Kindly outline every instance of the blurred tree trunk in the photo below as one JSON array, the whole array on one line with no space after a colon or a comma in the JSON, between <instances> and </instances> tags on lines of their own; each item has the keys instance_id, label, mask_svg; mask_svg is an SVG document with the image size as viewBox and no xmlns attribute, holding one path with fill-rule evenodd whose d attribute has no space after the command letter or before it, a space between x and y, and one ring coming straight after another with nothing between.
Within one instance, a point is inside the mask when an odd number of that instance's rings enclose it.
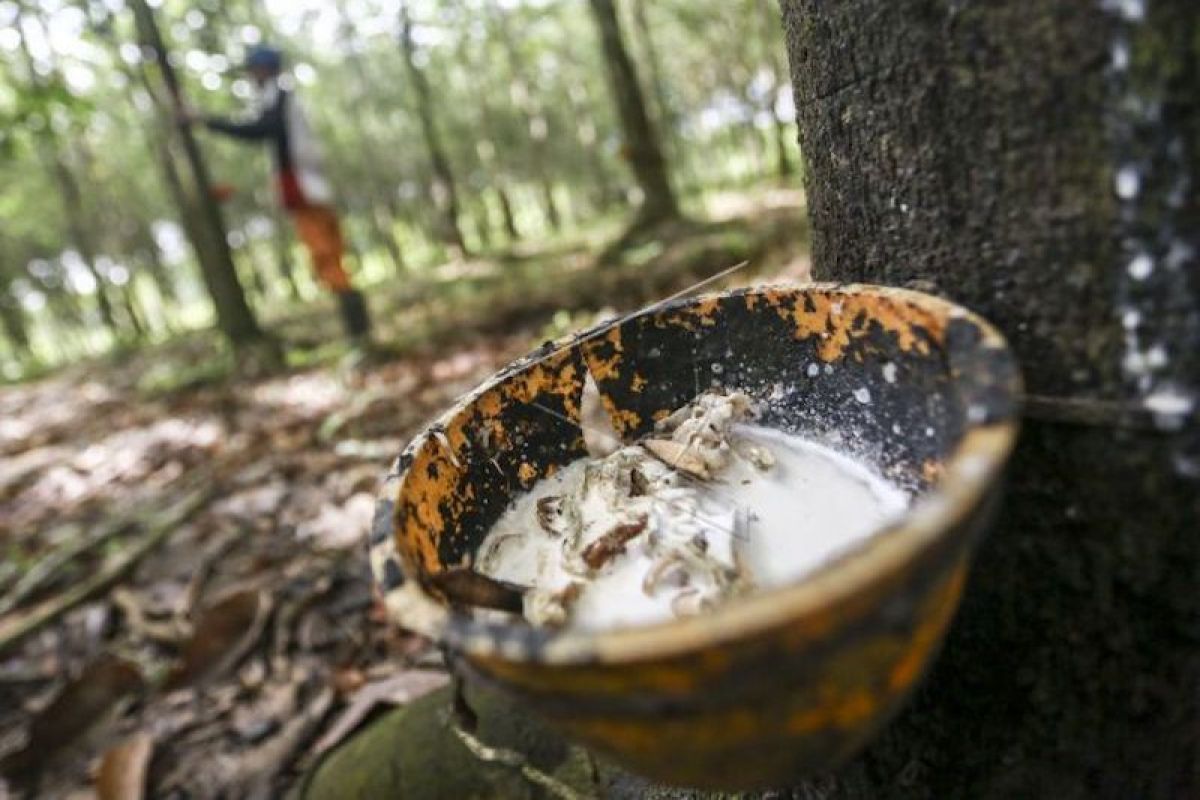
<instances>
[{"instance_id":1,"label":"blurred tree trunk","mask_svg":"<svg viewBox=\"0 0 1200 800\"><path fill-rule=\"evenodd\" d=\"M540 182L540 187L544 205L544 212L548 223L551 229L555 231L561 230L562 224L562 215L555 196L554 184L548 179L545 179Z\"/></svg>"},{"instance_id":2,"label":"blurred tree trunk","mask_svg":"<svg viewBox=\"0 0 1200 800\"><path fill-rule=\"evenodd\" d=\"M266 269L260 259L254 256L247 244L243 249L243 255L240 261L249 270L249 282L253 289L257 304L261 304L270 300L271 292Z\"/></svg>"},{"instance_id":3,"label":"blurred tree trunk","mask_svg":"<svg viewBox=\"0 0 1200 800\"><path fill-rule=\"evenodd\" d=\"M467 252L458 220L460 208L455 179L435 123L432 97L426 74L416 63L411 21L406 4L401 4L400 9L401 33L400 37L401 51L415 95L418 115L433 174L432 189L433 200L440 214L439 237L462 255Z\"/></svg>"},{"instance_id":4,"label":"blurred tree trunk","mask_svg":"<svg viewBox=\"0 0 1200 800\"><path fill-rule=\"evenodd\" d=\"M179 222L191 247L196 264L201 267L202 279L205 269L203 265L213 260L211 234L201 221L195 206L196 202L186 187L171 146L169 123L165 118L166 110L157 107L148 76L144 70L139 70L138 75L149 92L156 109L156 125L148 127L147 138L156 158L164 183L175 206Z\"/></svg>"},{"instance_id":5,"label":"blurred tree trunk","mask_svg":"<svg viewBox=\"0 0 1200 800\"><path fill-rule=\"evenodd\" d=\"M21 357L27 356L30 351L30 340L24 312L19 301L12 291L12 275L10 271L14 264L0 230L0 326L14 353Z\"/></svg>"},{"instance_id":6,"label":"blurred tree trunk","mask_svg":"<svg viewBox=\"0 0 1200 800\"><path fill-rule=\"evenodd\" d=\"M78 253L83 264L95 282L95 300L102 322L116 335L121 335L107 291L107 282L96 267L96 252L79 185L72 171L64 160L60 146L48 125L46 138L40 148L49 164L58 188L71 241Z\"/></svg>"},{"instance_id":7,"label":"blurred tree trunk","mask_svg":"<svg viewBox=\"0 0 1200 800\"><path fill-rule=\"evenodd\" d=\"M610 87L624 133L624 150L644 199L634 228L642 227L679 217L678 205L669 181L666 164L656 132L647 112L635 70L624 44L613 0L588 0L599 32Z\"/></svg>"},{"instance_id":8,"label":"blurred tree trunk","mask_svg":"<svg viewBox=\"0 0 1200 800\"><path fill-rule=\"evenodd\" d=\"M117 289L125 315L129 321L131 330L134 336L138 340L144 339L148 332L148 326L146 322L145 313L141 308L135 294L132 271L126 283Z\"/></svg>"},{"instance_id":9,"label":"blurred tree trunk","mask_svg":"<svg viewBox=\"0 0 1200 800\"><path fill-rule=\"evenodd\" d=\"M583 151L593 180L592 193L594 207L602 211L607 210L617 201L619 192L605 166L603 155L597 148L599 136L595 119L591 110L586 90L577 85L568 95L572 116L577 120L576 135Z\"/></svg>"},{"instance_id":10,"label":"blurred tree trunk","mask_svg":"<svg viewBox=\"0 0 1200 800\"><path fill-rule=\"evenodd\" d=\"M781 60L773 33L777 31L781 22L779 6L777 0L759 0L760 16L763 28L761 38L771 76L771 88L767 95L767 106L765 110L771 114L775 139L777 177L787 179L796 172L789 151L789 142L791 123L778 112L778 104L782 83L787 71Z\"/></svg>"},{"instance_id":11,"label":"blurred tree trunk","mask_svg":"<svg viewBox=\"0 0 1200 800\"><path fill-rule=\"evenodd\" d=\"M395 223L398 216L398 210L394 200L389 198L385 200L371 202L365 212L370 218L374 238L386 251L394 273L401 274L407 270L407 266L394 230Z\"/></svg>"},{"instance_id":12,"label":"blurred tree trunk","mask_svg":"<svg viewBox=\"0 0 1200 800\"><path fill-rule=\"evenodd\" d=\"M14 353L24 357L30 353L30 340L23 311L18 303L6 286L0 294L0 325Z\"/></svg>"},{"instance_id":13,"label":"blurred tree trunk","mask_svg":"<svg viewBox=\"0 0 1200 800\"><path fill-rule=\"evenodd\" d=\"M510 241L515 242L520 240L521 236L519 229L516 224L515 215L510 197L508 192L503 185L498 184L493 187L500 208L504 226L507 235Z\"/></svg>"},{"instance_id":14,"label":"blurred tree trunk","mask_svg":"<svg viewBox=\"0 0 1200 800\"><path fill-rule=\"evenodd\" d=\"M163 302L165 316L170 317L166 307L177 308L181 303L179 287L163 260L162 254L149 224L140 217L134 220L132 249L139 253L147 266L147 270Z\"/></svg>"},{"instance_id":15,"label":"blurred tree trunk","mask_svg":"<svg viewBox=\"0 0 1200 800\"><path fill-rule=\"evenodd\" d=\"M966 596L941 657L910 709L856 762L808 788L823 798L929 797L1200 798L1200 427L1196 409L1200 378L1200 128L1200 6L1190 0L1114 4L1010 0L976 4L907 0L868 0L847 4L784 0L783 5L799 119L817 279L890 283L940 291L986 315L1004 331L1023 362L1028 390L1025 429L1010 472L1010 490L997 527L982 546Z\"/></svg>"},{"instance_id":16,"label":"blurred tree trunk","mask_svg":"<svg viewBox=\"0 0 1200 800\"><path fill-rule=\"evenodd\" d=\"M225 223L220 209L210 192L210 182L206 165L192 131L187 126L178 126L178 135L195 189L193 201L198 223L188 231L198 234L200 241L192 242L199 256L202 276L216 312L218 327L234 347L255 343L265 338L246 299L227 240ZM152 11L145 0L130 0L137 25L139 39L157 64L171 100L178 105L182 102L179 85ZM179 210L186 216L193 210L185 205ZM201 228L208 235L200 235Z\"/></svg>"},{"instance_id":17,"label":"blurred tree trunk","mask_svg":"<svg viewBox=\"0 0 1200 800\"><path fill-rule=\"evenodd\" d=\"M519 45L511 30L507 13L503 7L493 2L489 4L490 15L504 51L509 74L510 93L525 119L525 131L529 138L532 168L543 197L544 215L549 225L555 231L561 230L562 218L555 196L553 181L547 169L544 151L551 136L548 122L538 96L538 88L530 78L531 72L520 50Z\"/></svg>"},{"instance_id":18,"label":"blurred tree trunk","mask_svg":"<svg viewBox=\"0 0 1200 800\"><path fill-rule=\"evenodd\" d=\"M505 232L510 243L518 241L522 236L516 224L508 188L511 179L509 171L512 167L512 158L496 158L496 141L501 131L491 99L495 92L485 78L481 76L481 89L478 100L483 131L478 135L475 145L480 160L489 175L491 188L496 195L499 203ZM456 53L458 60L469 70L483 76L492 75L486 52L483 59L478 58L476 50L468 46L468 37L458 37ZM458 9L464 13L472 14L471 7L459 0ZM486 209L488 204L485 198L482 202Z\"/></svg>"},{"instance_id":19,"label":"blurred tree trunk","mask_svg":"<svg viewBox=\"0 0 1200 800\"><path fill-rule=\"evenodd\" d=\"M273 207L271 212L272 234L273 247L278 271L287 286L292 299L298 301L304 300L295 276L295 265L292 253L292 244L287 225L278 209Z\"/></svg>"},{"instance_id":20,"label":"blurred tree trunk","mask_svg":"<svg viewBox=\"0 0 1200 800\"><path fill-rule=\"evenodd\" d=\"M680 156L682 147L679 138L678 117L671 102L661 65L661 61L648 18L647 9L647 0L632 0L633 17L649 71L649 82L658 112L659 130L664 131L669 148L673 150L676 157Z\"/></svg>"},{"instance_id":21,"label":"blurred tree trunk","mask_svg":"<svg viewBox=\"0 0 1200 800\"><path fill-rule=\"evenodd\" d=\"M402 274L407 269L394 229L398 210L395 201L395 186L390 184L381 171L386 161L378 146L376 139L367 128L366 119L360 118L354 126L354 131L362 157L371 167L368 173L372 197L366 212L371 226L372 238L385 249L396 274ZM356 32L354 21L347 9L344 0L337 0L336 7L341 18L340 29L347 59L357 80L353 88L356 105L361 105L365 110L370 107L370 99L366 94L373 84L361 55L353 42ZM337 123L345 126L350 120L340 118Z\"/></svg>"},{"instance_id":22,"label":"blurred tree trunk","mask_svg":"<svg viewBox=\"0 0 1200 800\"><path fill-rule=\"evenodd\" d=\"M771 103L770 110L772 116L775 136L777 177L785 180L795 174L796 168L789 152L788 144L790 137L790 124L778 111L775 103ZM773 93L774 98L779 96Z\"/></svg>"},{"instance_id":23,"label":"blurred tree trunk","mask_svg":"<svg viewBox=\"0 0 1200 800\"><path fill-rule=\"evenodd\" d=\"M57 188L69 237L84 266L95 282L95 299L97 310L104 325L117 337L120 333L106 288L106 282L96 266L96 252L79 184L66 160L62 145L52 120L47 117L42 134L37 141L37 151ZM34 92L41 92L46 88L28 46L26 26L30 24L17 6L16 30L21 51L28 73L29 84ZM45 24L38 23L44 35Z\"/></svg>"},{"instance_id":24,"label":"blurred tree trunk","mask_svg":"<svg viewBox=\"0 0 1200 800\"><path fill-rule=\"evenodd\" d=\"M475 229L480 242L480 247L485 250L490 249L492 241L492 235L489 211L486 202L481 199L472 205L472 218Z\"/></svg>"}]
</instances>

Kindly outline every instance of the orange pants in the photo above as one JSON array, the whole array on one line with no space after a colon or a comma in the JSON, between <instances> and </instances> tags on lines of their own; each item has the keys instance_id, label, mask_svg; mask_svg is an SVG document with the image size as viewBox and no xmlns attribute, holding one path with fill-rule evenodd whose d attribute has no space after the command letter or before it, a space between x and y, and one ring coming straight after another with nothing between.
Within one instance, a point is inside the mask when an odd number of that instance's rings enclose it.
<instances>
[{"instance_id":1,"label":"orange pants","mask_svg":"<svg viewBox=\"0 0 1200 800\"><path fill-rule=\"evenodd\" d=\"M350 280L343 266L344 243L339 222L333 210L325 206L306 205L301 207L289 209L299 237L309 251L313 269L318 280L333 292L341 293L351 290Z\"/></svg>"}]
</instances>

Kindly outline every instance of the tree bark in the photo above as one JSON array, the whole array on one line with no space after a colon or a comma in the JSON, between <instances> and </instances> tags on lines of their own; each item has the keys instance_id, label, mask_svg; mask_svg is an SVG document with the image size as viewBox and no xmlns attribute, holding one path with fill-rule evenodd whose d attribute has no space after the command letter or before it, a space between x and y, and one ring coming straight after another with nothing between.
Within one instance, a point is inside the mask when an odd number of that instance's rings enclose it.
<instances>
[{"instance_id":1,"label":"tree bark","mask_svg":"<svg viewBox=\"0 0 1200 800\"><path fill-rule=\"evenodd\" d=\"M528 79L530 71L510 27L507 12L494 2L489 5L490 17L493 21L505 54L511 87L517 100L516 104L525 118L525 130L528 135L534 176L543 196L544 215L550 228L556 231L561 230L562 220L554 193L553 180L546 167L546 161L542 153L551 134L542 106L537 97L538 89Z\"/></svg>"},{"instance_id":2,"label":"tree bark","mask_svg":"<svg viewBox=\"0 0 1200 800\"><path fill-rule=\"evenodd\" d=\"M678 204L668 178L666 163L657 134L647 112L635 69L624 43L613 0L588 0L599 32L610 87L622 126L629 163L643 195L643 200L635 228L677 218L679 214Z\"/></svg>"},{"instance_id":3,"label":"tree bark","mask_svg":"<svg viewBox=\"0 0 1200 800\"><path fill-rule=\"evenodd\" d=\"M781 179L790 178L796 171L788 149L788 141L790 134L790 122L780 114L777 108L783 79L786 70L781 63L773 32L777 30L780 23L779 6L774 0L759 0L760 16L763 27L762 42L770 68L771 80L771 91L767 94L768 102L767 110L773 121L775 140L777 176Z\"/></svg>"},{"instance_id":4,"label":"tree bark","mask_svg":"<svg viewBox=\"0 0 1200 800\"><path fill-rule=\"evenodd\" d=\"M30 353L30 342L23 312L17 302L7 290L0 292L0 324L13 352L22 358Z\"/></svg>"},{"instance_id":5,"label":"tree bark","mask_svg":"<svg viewBox=\"0 0 1200 800\"><path fill-rule=\"evenodd\" d=\"M209 192L210 182L206 165L192 131L187 126L179 126L178 135L196 190L193 198L194 208L207 235L207 247L195 242L198 251L209 256L200 258L202 276L216 312L218 327L235 348L262 340L264 336L245 297L227 241L225 223L220 209ZM168 92L174 102L181 103L180 88L152 11L145 0L131 0L131 7L135 16L139 38L152 55L159 68Z\"/></svg>"},{"instance_id":6,"label":"tree bark","mask_svg":"<svg viewBox=\"0 0 1200 800\"><path fill-rule=\"evenodd\" d=\"M783 7L799 121L817 279L908 285L943 293L985 315L1003 329L1024 364L1028 392L1025 430L1010 472L1010 491L996 527L981 549L961 611L937 664L913 704L864 755L842 770L806 787L820 797L1200 797L1200 498L1196 390L1200 382L1200 214L1195 187L1200 175L1200 108L1194 91L1200 76L1200 8L1188 0L1116 4L1007 0L976 4L921 0L868 0L845 4L784 0Z\"/></svg>"},{"instance_id":7,"label":"tree bark","mask_svg":"<svg viewBox=\"0 0 1200 800\"><path fill-rule=\"evenodd\" d=\"M675 145L673 155L679 157L681 149L678 145L678 116L670 99L670 94L664 77L657 45L652 34L647 12L647 0L634 0L632 4L633 17L645 56L649 74L649 81L658 111L658 122L661 130L665 131L665 136L668 146Z\"/></svg>"},{"instance_id":8,"label":"tree bark","mask_svg":"<svg viewBox=\"0 0 1200 800\"><path fill-rule=\"evenodd\" d=\"M401 33L400 37L401 51L415 94L418 115L425 144L429 154L433 176L432 197L440 213L440 238L461 254L467 251L458 220L460 208L456 182L435 123L432 97L427 77L415 60L415 45L412 38L412 24L406 4L400 6Z\"/></svg>"},{"instance_id":9,"label":"tree bark","mask_svg":"<svg viewBox=\"0 0 1200 800\"><path fill-rule=\"evenodd\" d=\"M135 292L133 281L134 275L130 274L128 282L117 289L125 315L129 321L130 327L134 337L138 340L144 339L148 332L148 325L145 319L145 312L140 307Z\"/></svg>"},{"instance_id":10,"label":"tree bark","mask_svg":"<svg viewBox=\"0 0 1200 800\"><path fill-rule=\"evenodd\" d=\"M515 215L509 194L505 187L502 184L498 184L493 187L500 208L505 230L510 242L520 241L521 235L516 223Z\"/></svg>"},{"instance_id":11,"label":"tree bark","mask_svg":"<svg viewBox=\"0 0 1200 800\"><path fill-rule=\"evenodd\" d=\"M0 237L0 262L3 266L0 270L0 326L11 347L12 352L21 359L30 353L30 338L23 309L11 288L13 276L4 270L10 269L12 265L11 254L5 244L4 238Z\"/></svg>"},{"instance_id":12,"label":"tree bark","mask_svg":"<svg viewBox=\"0 0 1200 800\"><path fill-rule=\"evenodd\" d=\"M292 256L292 243L282 214L274 209L271 213L272 239L276 264L280 275L287 285L290 297L296 301L302 300L303 296L295 276L295 265Z\"/></svg>"},{"instance_id":13,"label":"tree bark","mask_svg":"<svg viewBox=\"0 0 1200 800\"><path fill-rule=\"evenodd\" d=\"M368 177L371 188L372 200L364 212L368 215L373 239L387 251L394 273L401 276L406 270L406 265L394 229L397 211L394 199L396 187L384 174L376 170L371 170ZM346 46L346 57L358 82L353 88L357 104L369 104L368 98L364 95L372 83L363 59L352 41L356 33L353 19L347 10L345 0L338 0L336 7L341 20L341 37ZM362 157L370 164L382 166L386 161L375 138L367 128L364 119L358 119L354 129ZM346 124L347 120L340 120L340 124Z\"/></svg>"},{"instance_id":14,"label":"tree bark","mask_svg":"<svg viewBox=\"0 0 1200 800\"><path fill-rule=\"evenodd\" d=\"M37 147L38 153L57 188L69 237L86 269L95 283L95 304L101 320L115 337L121 334L106 290L106 282L96 266L96 253L78 181L65 159L62 146L51 120L47 118L42 137L38 137ZM41 91L44 86L27 43L25 26L29 23L18 14L16 29L19 33L18 41L29 75L30 86L35 91ZM39 23L44 35L45 27Z\"/></svg>"},{"instance_id":15,"label":"tree bark","mask_svg":"<svg viewBox=\"0 0 1200 800\"><path fill-rule=\"evenodd\" d=\"M90 232L79 184L63 157L59 144L51 132L41 149L57 184L70 239L78 252L83 264L95 283L95 302L102 322L115 335L120 335L120 329L116 322L112 305L107 293L107 282L96 267L96 249Z\"/></svg>"}]
</instances>

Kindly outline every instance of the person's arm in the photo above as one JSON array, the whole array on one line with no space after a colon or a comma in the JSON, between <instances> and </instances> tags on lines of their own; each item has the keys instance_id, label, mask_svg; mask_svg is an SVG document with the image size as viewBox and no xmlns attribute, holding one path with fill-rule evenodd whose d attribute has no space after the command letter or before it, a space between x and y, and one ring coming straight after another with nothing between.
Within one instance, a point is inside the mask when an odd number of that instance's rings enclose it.
<instances>
[{"instance_id":1,"label":"person's arm","mask_svg":"<svg viewBox=\"0 0 1200 800\"><path fill-rule=\"evenodd\" d=\"M239 121L218 117L204 117L203 121L206 127L215 132L235 138L246 140L261 140L268 139L278 136L282 129L283 122L279 107L276 105L265 111L257 118L245 121Z\"/></svg>"},{"instance_id":2,"label":"person's arm","mask_svg":"<svg viewBox=\"0 0 1200 800\"><path fill-rule=\"evenodd\" d=\"M220 117L203 117L202 122L211 130L235 138L246 140L259 140L270 139L280 135L283 125L282 102L275 102L254 119L243 121L237 121Z\"/></svg>"}]
</instances>

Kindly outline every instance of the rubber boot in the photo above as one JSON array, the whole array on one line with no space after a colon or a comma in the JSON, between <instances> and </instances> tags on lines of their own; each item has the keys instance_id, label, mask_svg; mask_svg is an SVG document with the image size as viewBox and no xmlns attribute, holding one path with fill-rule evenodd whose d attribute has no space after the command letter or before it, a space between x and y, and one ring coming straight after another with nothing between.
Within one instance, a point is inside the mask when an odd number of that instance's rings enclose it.
<instances>
[{"instance_id":1,"label":"rubber boot","mask_svg":"<svg viewBox=\"0 0 1200 800\"><path fill-rule=\"evenodd\" d=\"M366 340L369 336L371 326L368 312L364 297L359 291L352 289L338 294L339 307L344 326L348 335L355 340Z\"/></svg>"}]
</instances>

